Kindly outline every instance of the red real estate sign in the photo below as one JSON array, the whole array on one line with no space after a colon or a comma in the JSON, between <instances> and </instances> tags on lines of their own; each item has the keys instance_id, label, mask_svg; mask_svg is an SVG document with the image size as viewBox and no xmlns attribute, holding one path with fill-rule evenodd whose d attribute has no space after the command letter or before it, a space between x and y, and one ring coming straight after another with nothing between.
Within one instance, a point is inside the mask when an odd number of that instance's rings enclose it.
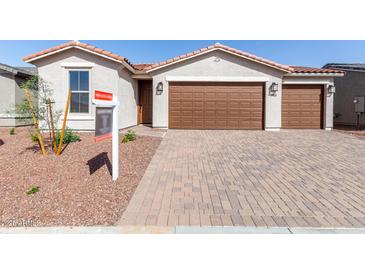
<instances>
[{"instance_id":1,"label":"red real estate sign","mask_svg":"<svg viewBox=\"0 0 365 274\"><path fill-rule=\"evenodd\" d=\"M104 91L95 90L95 100L111 101L113 100L113 96L112 92L108 92Z\"/></svg>"}]
</instances>

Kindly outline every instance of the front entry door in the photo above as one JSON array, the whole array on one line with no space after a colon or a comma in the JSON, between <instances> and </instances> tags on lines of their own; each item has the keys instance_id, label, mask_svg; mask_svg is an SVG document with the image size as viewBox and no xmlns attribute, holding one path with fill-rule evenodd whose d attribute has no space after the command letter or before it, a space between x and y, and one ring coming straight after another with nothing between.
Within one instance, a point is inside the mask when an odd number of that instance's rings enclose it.
<instances>
[{"instance_id":1,"label":"front entry door","mask_svg":"<svg viewBox=\"0 0 365 274\"><path fill-rule=\"evenodd\" d=\"M138 117L138 123L141 124L152 124L152 81L139 81L139 96Z\"/></svg>"}]
</instances>

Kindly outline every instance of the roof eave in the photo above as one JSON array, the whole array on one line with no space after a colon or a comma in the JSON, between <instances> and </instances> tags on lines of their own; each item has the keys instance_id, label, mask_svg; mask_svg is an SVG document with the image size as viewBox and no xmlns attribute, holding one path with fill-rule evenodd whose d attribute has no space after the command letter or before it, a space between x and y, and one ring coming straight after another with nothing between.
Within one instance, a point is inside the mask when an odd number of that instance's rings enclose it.
<instances>
[{"instance_id":1,"label":"roof eave","mask_svg":"<svg viewBox=\"0 0 365 274\"><path fill-rule=\"evenodd\" d=\"M76 45L71 45L48 53L42 54L44 55L37 56L33 58L28 58L30 59L23 58L23 62L24 61L28 63L31 63L37 60L42 59L51 55L53 55L67 50L72 48L76 48L95 55L99 56L103 58L108 59L112 61L120 63L133 73L137 72L136 71L132 66L125 61L118 60L90 50L84 48Z\"/></svg>"},{"instance_id":2,"label":"roof eave","mask_svg":"<svg viewBox=\"0 0 365 274\"><path fill-rule=\"evenodd\" d=\"M291 73L284 75L285 77L290 76L288 77L305 76L324 77L343 77L344 75L344 73Z\"/></svg>"},{"instance_id":3,"label":"roof eave","mask_svg":"<svg viewBox=\"0 0 365 274\"><path fill-rule=\"evenodd\" d=\"M288 68L281 67L272 65L266 62L263 62L256 59L251 58L247 56L242 55L219 47L215 47L215 48L210 49L181 59L159 66L149 69L146 70L147 74L148 73L170 66L199 56L218 50L219 50L251 61L279 70L287 73L292 72L292 69L288 67Z\"/></svg>"},{"instance_id":4,"label":"roof eave","mask_svg":"<svg viewBox=\"0 0 365 274\"><path fill-rule=\"evenodd\" d=\"M3 71L7 74L8 74L21 77L29 77L34 75L33 73L19 69L13 68L8 66L4 66L0 65L0 70Z\"/></svg>"},{"instance_id":5,"label":"roof eave","mask_svg":"<svg viewBox=\"0 0 365 274\"><path fill-rule=\"evenodd\" d=\"M337 68L337 69L347 72L347 71L356 72L365 72L365 69L361 68Z\"/></svg>"},{"instance_id":6,"label":"roof eave","mask_svg":"<svg viewBox=\"0 0 365 274\"><path fill-rule=\"evenodd\" d=\"M4 71L6 73L13 74L11 75L16 75L18 72L19 71L15 69L6 65L0 65L0 70Z\"/></svg>"}]
</instances>

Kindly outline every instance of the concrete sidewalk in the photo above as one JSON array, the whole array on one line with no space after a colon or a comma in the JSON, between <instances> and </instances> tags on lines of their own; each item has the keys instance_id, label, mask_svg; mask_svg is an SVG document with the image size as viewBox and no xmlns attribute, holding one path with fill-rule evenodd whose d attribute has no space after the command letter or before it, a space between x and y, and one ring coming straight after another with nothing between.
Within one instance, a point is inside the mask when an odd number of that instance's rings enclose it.
<instances>
[{"instance_id":1,"label":"concrete sidewalk","mask_svg":"<svg viewBox=\"0 0 365 274\"><path fill-rule=\"evenodd\" d=\"M365 234L365 228L306 228L274 227L254 227L232 226L170 226L172 227L164 226L109 226L105 227L99 226L101 227L24 227L0 228L0 234Z\"/></svg>"}]
</instances>

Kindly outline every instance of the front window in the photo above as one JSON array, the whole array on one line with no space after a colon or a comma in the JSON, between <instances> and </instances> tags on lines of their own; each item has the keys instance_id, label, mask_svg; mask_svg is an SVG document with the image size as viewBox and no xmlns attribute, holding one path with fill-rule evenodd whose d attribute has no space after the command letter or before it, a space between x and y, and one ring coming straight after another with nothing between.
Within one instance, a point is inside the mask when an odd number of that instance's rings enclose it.
<instances>
[{"instance_id":1,"label":"front window","mask_svg":"<svg viewBox=\"0 0 365 274\"><path fill-rule=\"evenodd\" d=\"M89 83L89 71L69 71L69 87L72 93L71 96L70 113L89 113L89 96L90 92Z\"/></svg>"}]
</instances>

